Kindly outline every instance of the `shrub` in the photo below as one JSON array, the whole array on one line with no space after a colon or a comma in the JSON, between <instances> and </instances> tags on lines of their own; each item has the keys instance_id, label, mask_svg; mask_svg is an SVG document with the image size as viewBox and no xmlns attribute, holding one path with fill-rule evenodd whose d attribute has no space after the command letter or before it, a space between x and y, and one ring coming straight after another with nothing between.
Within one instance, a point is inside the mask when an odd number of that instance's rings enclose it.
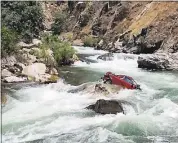
<instances>
[{"instance_id":1,"label":"shrub","mask_svg":"<svg viewBox=\"0 0 178 143\"><path fill-rule=\"evenodd\" d=\"M1 11L2 25L7 27L12 30L17 32L22 37L25 42L31 42L31 39L34 37L38 37L40 31L42 31L44 27L43 24L43 14L41 6L39 2L33 1L2 1L1 4Z\"/></svg>"},{"instance_id":2,"label":"shrub","mask_svg":"<svg viewBox=\"0 0 178 143\"><path fill-rule=\"evenodd\" d=\"M64 61L68 60L72 57L75 52L75 51L72 47L68 42L64 42L58 39L57 36L45 36L42 41L44 41L42 45L40 46L42 50L42 54L41 55L42 57L47 59L48 60L49 55L46 54L46 52L49 48L50 49L53 51L54 58L59 65L60 65L65 62Z\"/></svg>"},{"instance_id":3,"label":"shrub","mask_svg":"<svg viewBox=\"0 0 178 143\"><path fill-rule=\"evenodd\" d=\"M59 12L55 14L54 22L51 27L51 29L54 35L59 34L65 29L65 21L66 23L67 15L64 13Z\"/></svg>"},{"instance_id":4,"label":"shrub","mask_svg":"<svg viewBox=\"0 0 178 143\"><path fill-rule=\"evenodd\" d=\"M64 61L68 61L71 57L72 59L73 53L74 55L75 51L68 42L58 42L60 43L56 43L52 50L53 50L54 57L57 63L61 65L62 64L66 62Z\"/></svg>"},{"instance_id":5,"label":"shrub","mask_svg":"<svg viewBox=\"0 0 178 143\"><path fill-rule=\"evenodd\" d=\"M7 57L5 56L10 55L16 52L18 47L16 45L18 41L18 37L17 33L11 30L6 27L2 27L1 32L1 56L3 57Z\"/></svg>"},{"instance_id":6,"label":"shrub","mask_svg":"<svg viewBox=\"0 0 178 143\"><path fill-rule=\"evenodd\" d=\"M85 46L93 47L96 46L99 41L99 38L95 38L90 35L91 36L85 36L84 41L83 39L84 45Z\"/></svg>"}]
</instances>

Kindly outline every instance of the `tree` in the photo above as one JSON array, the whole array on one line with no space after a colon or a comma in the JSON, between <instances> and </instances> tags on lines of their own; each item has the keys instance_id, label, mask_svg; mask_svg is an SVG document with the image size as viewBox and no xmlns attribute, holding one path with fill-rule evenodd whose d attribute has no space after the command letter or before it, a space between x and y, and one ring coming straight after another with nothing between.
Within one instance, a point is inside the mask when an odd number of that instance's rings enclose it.
<instances>
[{"instance_id":1,"label":"tree","mask_svg":"<svg viewBox=\"0 0 178 143\"><path fill-rule=\"evenodd\" d=\"M21 37L24 41L29 42L35 37L38 37L41 30L43 30L44 26L43 25L43 14L41 6L39 2L33 1L3 1L1 2L2 26L5 26L10 29L17 32Z\"/></svg>"},{"instance_id":2,"label":"tree","mask_svg":"<svg viewBox=\"0 0 178 143\"><path fill-rule=\"evenodd\" d=\"M17 47L16 44L18 40L19 37L18 37L17 33L11 30L6 27L2 27L1 30L1 56L3 57L7 57L5 56L13 54L17 51Z\"/></svg>"},{"instance_id":3,"label":"tree","mask_svg":"<svg viewBox=\"0 0 178 143\"><path fill-rule=\"evenodd\" d=\"M52 25L51 29L54 35L59 34L65 29L65 24L67 17L67 15L63 13L59 12L58 13L57 12L55 16L54 23Z\"/></svg>"}]
</instances>

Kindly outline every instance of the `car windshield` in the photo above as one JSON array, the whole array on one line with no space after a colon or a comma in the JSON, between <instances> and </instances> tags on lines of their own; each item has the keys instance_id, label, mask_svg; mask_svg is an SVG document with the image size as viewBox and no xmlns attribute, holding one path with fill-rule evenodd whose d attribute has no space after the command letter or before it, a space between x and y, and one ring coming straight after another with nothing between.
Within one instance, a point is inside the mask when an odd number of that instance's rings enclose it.
<instances>
[{"instance_id":1,"label":"car windshield","mask_svg":"<svg viewBox=\"0 0 178 143\"><path fill-rule=\"evenodd\" d=\"M123 79L124 80L129 83L131 84L135 84L134 83L132 80L125 76Z\"/></svg>"}]
</instances>

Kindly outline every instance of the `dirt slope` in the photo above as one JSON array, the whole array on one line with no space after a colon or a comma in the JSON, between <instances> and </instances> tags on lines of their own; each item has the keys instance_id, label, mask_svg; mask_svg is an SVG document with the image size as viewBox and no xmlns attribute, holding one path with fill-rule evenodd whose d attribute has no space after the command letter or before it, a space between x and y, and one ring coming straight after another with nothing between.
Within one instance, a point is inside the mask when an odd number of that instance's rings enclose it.
<instances>
[{"instance_id":1,"label":"dirt slope","mask_svg":"<svg viewBox=\"0 0 178 143\"><path fill-rule=\"evenodd\" d=\"M103 39L104 43L100 48L104 49L113 50L117 51L117 47L114 46L116 41L121 41L125 47L125 51L132 52L135 50L135 53L152 53L160 50L164 50L166 52L178 52L178 35L177 37L178 29L178 2L127 2L111 1L109 2L73 2L73 8L69 7L68 8L69 4L65 2L57 6L61 8L61 12L63 11L62 9L68 9L70 12L66 25L68 25L66 30L73 33L73 40L78 39L83 39L84 36L91 35ZM147 29L145 33L141 33L143 28ZM133 50L129 50L133 48L132 47L136 48ZM134 40L133 36L137 37Z\"/></svg>"}]
</instances>

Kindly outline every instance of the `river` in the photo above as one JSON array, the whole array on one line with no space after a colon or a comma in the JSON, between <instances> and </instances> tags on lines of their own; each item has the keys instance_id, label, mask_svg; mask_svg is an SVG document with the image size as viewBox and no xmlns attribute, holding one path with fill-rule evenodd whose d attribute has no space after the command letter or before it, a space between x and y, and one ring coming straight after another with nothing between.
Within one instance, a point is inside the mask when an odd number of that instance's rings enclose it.
<instances>
[{"instance_id":1,"label":"river","mask_svg":"<svg viewBox=\"0 0 178 143\"><path fill-rule=\"evenodd\" d=\"M9 96L8 104L2 109L2 141L9 143L21 142L36 143L154 143L178 142L178 72L166 72L148 71L137 68L137 55L125 54L114 54L114 59L110 61L106 61L98 60L97 57L102 54L106 53L106 51L100 51L85 47L74 47L82 57L91 62L86 62L78 61L71 67L64 67L60 69L60 73L64 77L65 81L61 80L54 84L33 86L34 87L29 86L13 91L13 95ZM101 95L95 95L89 92L68 93L69 90L77 87L81 84L89 82L98 82L103 74L108 71L118 74L125 74L134 78L141 86L142 90L132 90L122 89L119 93L107 96ZM121 99L135 104L137 109L136 111L130 106L124 106L127 115L120 113L116 115L101 115L85 109L84 108L99 99Z\"/></svg>"}]
</instances>

